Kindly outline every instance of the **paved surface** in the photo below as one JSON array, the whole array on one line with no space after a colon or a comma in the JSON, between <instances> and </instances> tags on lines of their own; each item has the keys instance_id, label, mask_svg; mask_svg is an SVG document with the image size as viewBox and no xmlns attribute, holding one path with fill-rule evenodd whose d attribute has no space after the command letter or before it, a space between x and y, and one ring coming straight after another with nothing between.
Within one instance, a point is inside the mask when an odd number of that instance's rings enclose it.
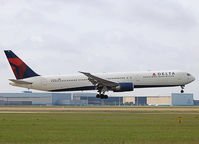
<instances>
[{"instance_id":1,"label":"paved surface","mask_svg":"<svg viewBox=\"0 0 199 144\"><path fill-rule=\"evenodd\" d=\"M58 112L57 113L77 112L122 112L141 113L156 113L160 112L161 113L168 112L173 113L171 112L188 113L199 113L199 107L178 107L180 108L172 107L40 107L42 108L38 107L0 107L0 113L52 113Z\"/></svg>"}]
</instances>

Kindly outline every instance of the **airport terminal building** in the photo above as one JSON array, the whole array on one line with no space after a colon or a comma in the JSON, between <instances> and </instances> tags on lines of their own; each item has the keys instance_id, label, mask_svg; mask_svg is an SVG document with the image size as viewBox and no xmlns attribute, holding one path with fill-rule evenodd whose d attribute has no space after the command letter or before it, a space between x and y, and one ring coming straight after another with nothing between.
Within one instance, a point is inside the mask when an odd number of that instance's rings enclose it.
<instances>
[{"instance_id":1,"label":"airport terminal building","mask_svg":"<svg viewBox=\"0 0 199 144\"><path fill-rule=\"evenodd\" d=\"M172 93L169 95L158 96L156 95L152 95L146 96L148 95L134 96L122 96L122 93L120 96L116 96L112 95L107 99L100 99L95 97L97 93L0 93L0 105L77 105L81 106L86 105L127 105L131 106L144 105L156 105L154 106L163 105L171 105L175 106L182 105L190 105L188 106L194 105L193 94L186 93L180 94L182 93Z\"/></svg>"},{"instance_id":2,"label":"airport terminal building","mask_svg":"<svg viewBox=\"0 0 199 144\"><path fill-rule=\"evenodd\" d=\"M189 106L194 105L194 103L193 94L186 93L180 94L182 93L171 93L171 95L165 96L158 96L154 95L153 97L153 95L147 96L139 96L127 97L123 99L127 101L124 101L124 103L128 102L128 99L131 99L132 103L136 105L140 105L159 106Z\"/></svg>"}]
</instances>

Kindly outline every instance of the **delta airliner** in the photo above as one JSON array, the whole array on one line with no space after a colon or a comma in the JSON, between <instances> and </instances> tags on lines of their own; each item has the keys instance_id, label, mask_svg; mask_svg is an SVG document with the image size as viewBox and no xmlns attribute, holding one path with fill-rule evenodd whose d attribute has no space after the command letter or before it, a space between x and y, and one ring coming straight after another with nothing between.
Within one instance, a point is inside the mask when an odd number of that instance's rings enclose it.
<instances>
[{"instance_id":1,"label":"delta airliner","mask_svg":"<svg viewBox=\"0 0 199 144\"><path fill-rule=\"evenodd\" d=\"M86 72L81 72L77 75L59 76L42 76L36 73L27 65L10 50L4 50L5 53L10 64L16 79L8 79L11 81L10 85L15 86L31 89L46 91L56 92L65 91L75 91L94 90L98 90L97 98L105 99L109 97L104 93L108 91L119 92L133 91L135 87L136 88L147 88L162 87L166 87L181 86L181 93L184 93L184 86L194 81L195 79L190 73L179 71L172 71L174 70L166 71L157 71L135 72L131 72L109 73L103 73L93 74Z\"/></svg>"}]
</instances>

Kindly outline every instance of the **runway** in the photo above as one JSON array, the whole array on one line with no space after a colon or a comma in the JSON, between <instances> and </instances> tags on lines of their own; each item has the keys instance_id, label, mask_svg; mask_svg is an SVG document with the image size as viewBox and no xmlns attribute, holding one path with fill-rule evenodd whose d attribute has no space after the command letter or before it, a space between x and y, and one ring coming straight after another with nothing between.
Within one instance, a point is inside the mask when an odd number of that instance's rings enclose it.
<instances>
[{"instance_id":1,"label":"runway","mask_svg":"<svg viewBox=\"0 0 199 144\"><path fill-rule=\"evenodd\" d=\"M0 107L0 113L72 113L81 112L79 113L91 112L108 113L112 112L131 113L199 113L199 107L158 107L47 107L49 106L43 107L20 107L16 106L18 107Z\"/></svg>"}]
</instances>

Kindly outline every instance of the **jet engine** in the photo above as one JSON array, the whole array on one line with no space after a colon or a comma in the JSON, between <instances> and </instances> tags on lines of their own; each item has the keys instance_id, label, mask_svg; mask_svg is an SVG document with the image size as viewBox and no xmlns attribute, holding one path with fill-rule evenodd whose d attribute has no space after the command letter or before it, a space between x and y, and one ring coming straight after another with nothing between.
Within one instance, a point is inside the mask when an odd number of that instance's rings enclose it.
<instances>
[{"instance_id":1,"label":"jet engine","mask_svg":"<svg viewBox=\"0 0 199 144\"><path fill-rule=\"evenodd\" d=\"M132 83L119 83L119 85L114 88L113 91L116 92L120 92L129 91L133 91L134 89L134 84Z\"/></svg>"}]
</instances>

